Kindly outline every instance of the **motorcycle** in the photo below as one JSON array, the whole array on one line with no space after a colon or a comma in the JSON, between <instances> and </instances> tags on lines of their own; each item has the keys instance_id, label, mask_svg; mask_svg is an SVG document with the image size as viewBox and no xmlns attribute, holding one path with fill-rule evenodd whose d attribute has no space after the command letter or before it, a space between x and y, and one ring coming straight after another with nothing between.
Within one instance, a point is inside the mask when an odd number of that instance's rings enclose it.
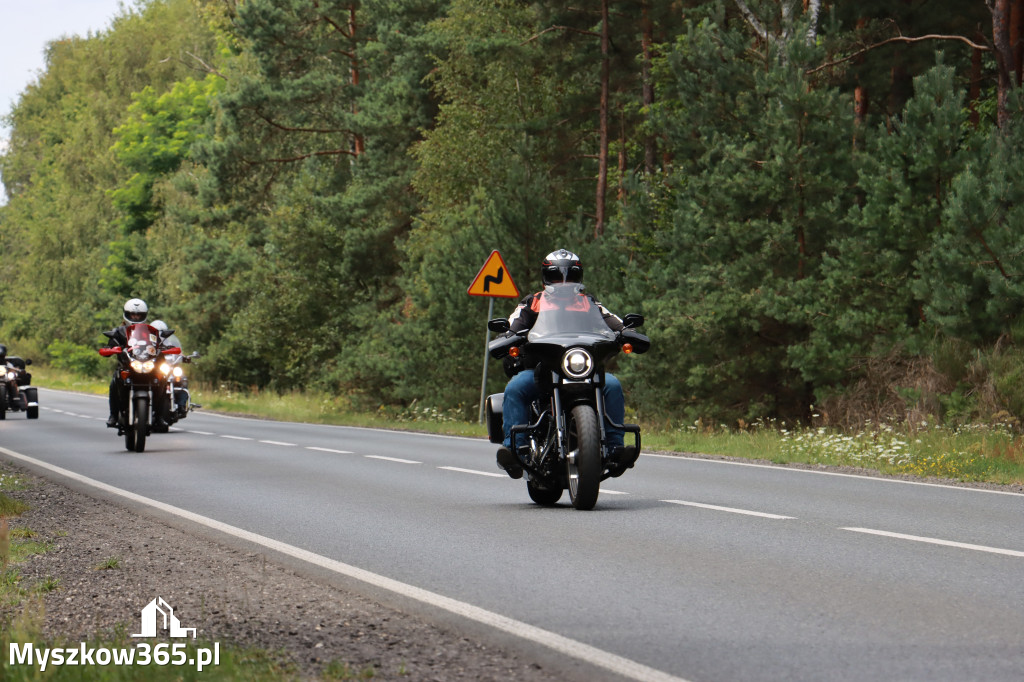
<instances>
[{"instance_id":1,"label":"motorcycle","mask_svg":"<svg viewBox=\"0 0 1024 682\"><path fill-rule=\"evenodd\" d=\"M531 423L513 426L511 430L512 448L526 475L528 493L535 504L553 506L567 488L574 509L592 509L596 504L602 480L623 474L624 469L616 460L607 438L606 425L611 425L633 435L637 455L640 451L640 426L633 424L614 424L606 413L603 394L606 363L619 352L642 353L649 349L650 339L634 329L644 323L643 315L630 314L623 317L624 329L616 333L608 327L599 309L584 293L581 284L563 283L546 286L542 293L536 321L531 329L511 334L508 321L500 318L487 322L491 331L502 335L490 342L487 350L496 359L510 358L524 367L533 367L541 397L531 405ZM487 397L486 406L489 441L496 444L503 443L502 412L503 394L494 394Z\"/></svg>"},{"instance_id":2,"label":"motorcycle","mask_svg":"<svg viewBox=\"0 0 1024 682\"><path fill-rule=\"evenodd\" d=\"M188 388L188 378L184 372L183 363L190 363L201 356L197 351L187 356L167 356L159 366L161 386L160 391L166 396L163 402L164 408L162 417L166 425L171 425L186 417L191 410L202 406L192 402L190 392Z\"/></svg>"},{"instance_id":3,"label":"motorcycle","mask_svg":"<svg viewBox=\"0 0 1024 682\"><path fill-rule=\"evenodd\" d=\"M0 420L5 419L7 411L24 411L28 419L38 419L39 411L39 406L36 388L30 385L32 375L27 371L27 367L33 361L15 356L7 356L6 361L0 367L3 373L0 379Z\"/></svg>"},{"instance_id":4,"label":"motorcycle","mask_svg":"<svg viewBox=\"0 0 1024 682\"><path fill-rule=\"evenodd\" d=\"M123 388L117 435L124 435L126 450L142 453L145 449L146 439L153 429L151 414L161 386L156 362L163 356L180 355L180 347L162 347L162 341L173 334L173 330L159 330L145 323L138 323L126 327L127 344L123 347L118 346L99 349L99 354L104 357L119 356L118 376L122 382ZM116 331L102 332L111 339L116 338Z\"/></svg>"}]
</instances>

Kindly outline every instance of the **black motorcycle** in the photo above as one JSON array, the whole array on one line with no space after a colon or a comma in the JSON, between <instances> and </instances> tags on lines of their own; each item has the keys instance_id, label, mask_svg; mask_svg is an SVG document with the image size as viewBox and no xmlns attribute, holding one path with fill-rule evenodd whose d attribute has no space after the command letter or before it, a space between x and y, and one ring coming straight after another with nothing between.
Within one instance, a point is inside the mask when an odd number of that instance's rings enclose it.
<instances>
[{"instance_id":1,"label":"black motorcycle","mask_svg":"<svg viewBox=\"0 0 1024 682\"><path fill-rule=\"evenodd\" d=\"M512 448L526 475L528 493L534 502L547 506L554 505L567 488L574 509L592 509L597 501L601 480L622 474L623 470L607 440L606 425L611 424L634 436L637 455L640 451L640 426L632 424L613 424L606 414L603 396L606 363L619 352L642 353L649 349L650 339L633 329L644 323L642 315L630 314L623 319L625 329L617 333L608 327L598 307L584 292L581 284L565 283L547 286L541 296L537 318L532 329L515 334L510 332L508 320L498 318L488 322L488 329L502 335L489 343L490 356L500 359L509 357L526 368L532 368L541 394L531 407L532 422L511 428ZM503 442L502 413L503 393L488 396L486 403L489 440L497 445Z\"/></svg>"},{"instance_id":2,"label":"black motorcycle","mask_svg":"<svg viewBox=\"0 0 1024 682\"><path fill-rule=\"evenodd\" d=\"M30 359L23 359L17 356L7 356L5 361L0 364L0 371L4 372L0 378L0 419L6 419L6 414L8 410L16 412L23 411L28 419L37 419L39 415L39 406L36 387L30 386L32 374L27 371L27 366L33 363Z\"/></svg>"},{"instance_id":3,"label":"black motorcycle","mask_svg":"<svg viewBox=\"0 0 1024 682\"><path fill-rule=\"evenodd\" d=\"M180 355L180 347L163 347L162 341L173 334L173 330L160 330L145 323L139 323L126 327L127 345L99 349L100 355L107 357L118 356L118 377L121 383L122 396L117 435L124 435L126 449L140 453L144 451L147 437L153 430L152 409L161 388L161 383L157 363L163 355ZM103 334L112 339L116 337L116 331L108 331Z\"/></svg>"}]
</instances>

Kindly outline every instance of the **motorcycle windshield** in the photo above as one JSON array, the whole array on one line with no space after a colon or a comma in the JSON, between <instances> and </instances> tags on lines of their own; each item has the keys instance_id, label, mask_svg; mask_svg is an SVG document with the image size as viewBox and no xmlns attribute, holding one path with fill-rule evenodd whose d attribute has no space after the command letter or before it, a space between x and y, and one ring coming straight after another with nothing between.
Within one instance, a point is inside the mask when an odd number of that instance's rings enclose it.
<instances>
[{"instance_id":1,"label":"motorcycle windshield","mask_svg":"<svg viewBox=\"0 0 1024 682\"><path fill-rule=\"evenodd\" d=\"M615 339L615 334L605 322L599 306L585 293L582 285L573 283L547 285L536 303L537 318L527 338L532 343L557 343L565 345Z\"/></svg>"},{"instance_id":2,"label":"motorcycle windshield","mask_svg":"<svg viewBox=\"0 0 1024 682\"><path fill-rule=\"evenodd\" d=\"M147 324L140 323L131 326L127 329L128 345L128 353L133 359L142 360L150 360L157 357L157 349L159 345L159 337L157 329Z\"/></svg>"}]
</instances>

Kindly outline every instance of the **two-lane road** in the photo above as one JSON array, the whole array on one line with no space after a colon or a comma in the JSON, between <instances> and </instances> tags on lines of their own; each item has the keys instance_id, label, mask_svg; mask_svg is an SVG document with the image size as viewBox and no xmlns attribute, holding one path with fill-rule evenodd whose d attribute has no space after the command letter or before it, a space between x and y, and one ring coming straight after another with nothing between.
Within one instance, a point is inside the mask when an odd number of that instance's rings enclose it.
<instances>
[{"instance_id":1,"label":"two-lane road","mask_svg":"<svg viewBox=\"0 0 1024 682\"><path fill-rule=\"evenodd\" d=\"M605 679L680 679L704 682L743 680L1020 680L1024 675L1024 495L676 457L643 456L633 471L604 483L596 511L532 505L521 481L511 481L494 466L494 447L482 440L232 418L195 412L168 434L153 435L142 454L130 453L103 423L106 405L102 398L41 389L41 417L34 423L14 414L0 424L0 456L39 468L39 462L132 494L135 503L151 500L188 518L339 572L468 619L466 626L496 628L534 647L545 640L571 671L583 660Z\"/></svg>"}]
</instances>

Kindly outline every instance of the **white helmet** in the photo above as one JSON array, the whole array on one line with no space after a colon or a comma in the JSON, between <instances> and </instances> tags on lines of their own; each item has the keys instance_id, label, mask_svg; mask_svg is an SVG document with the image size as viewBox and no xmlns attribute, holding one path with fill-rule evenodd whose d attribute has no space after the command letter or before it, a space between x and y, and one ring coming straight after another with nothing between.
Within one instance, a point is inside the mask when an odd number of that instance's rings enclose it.
<instances>
[{"instance_id":1,"label":"white helmet","mask_svg":"<svg viewBox=\"0 0 1024 682\"><path fill-rule=\"evenodd\" d=\"M150 325L161 331L167 330L168 328L167 324L161 320L154 320Z\"/></svg>"},{"instance_id":2,"label":"white helmet","mask_svg":"<svg viewBox=\"0 0 1024 682\"><path fill-rule=\"evenodd\" d=\"M127 301L124 305L123 314L123 318L126 324L133 324L145 322L148 315L148 306L142 299L134 298Z\"/></svg>"}]
</instances>

